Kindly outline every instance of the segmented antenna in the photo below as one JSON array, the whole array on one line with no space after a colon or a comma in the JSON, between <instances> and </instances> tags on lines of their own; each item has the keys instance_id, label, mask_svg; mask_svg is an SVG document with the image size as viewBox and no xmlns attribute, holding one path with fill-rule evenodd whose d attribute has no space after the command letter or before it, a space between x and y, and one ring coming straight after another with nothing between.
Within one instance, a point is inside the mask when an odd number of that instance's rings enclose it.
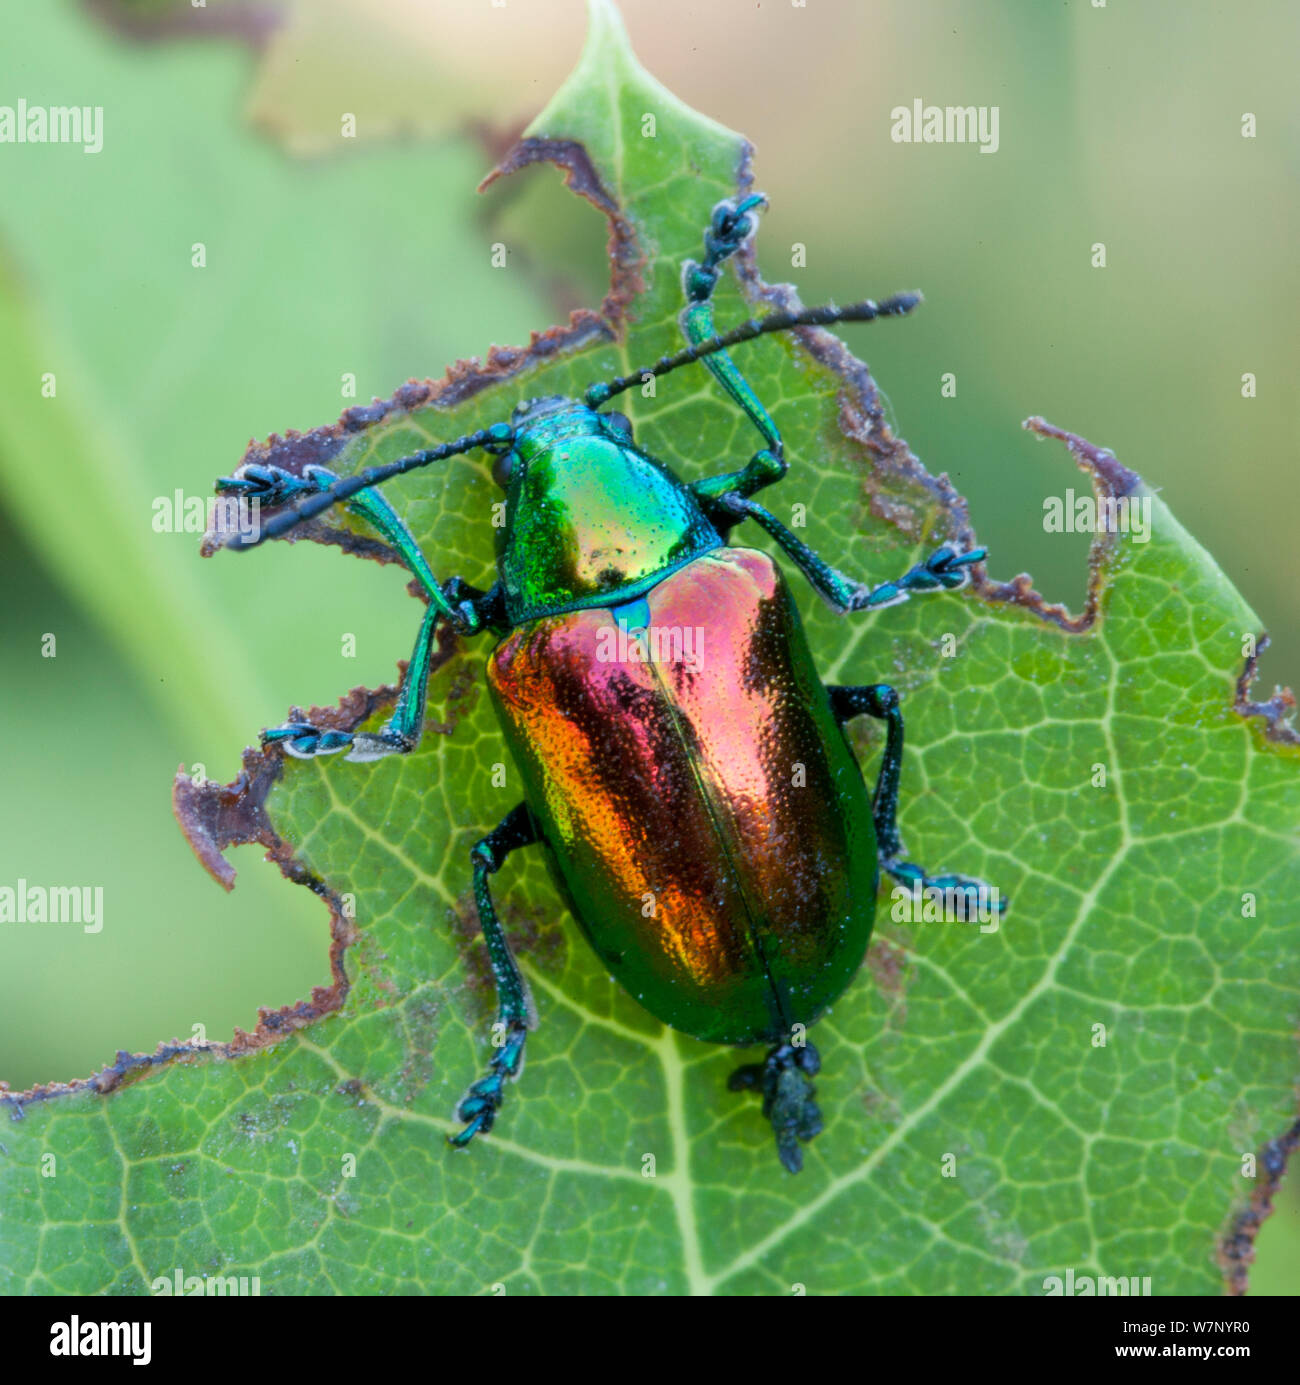
<instances>
[{"instance_id":1,"label":"segmented antenna","mask_svg":"<svg viewBox=\"0 0 1300 1385\"><path fill-rule=\"evenodd\" d=\"M761 319L751 319L725 333L712 337L624 376L593 385L587 389L583 399L589 408L597 408L614 396L642 383L645 378L662 376L717 352L766 334L804 326L824 326L843 321L870 321L878 318L900 316L910 312L923 300L919 292L899 294L879 302L868 300L842 307L828 305L795 311L776 312Z\"/></svg>"},{"instance_id":2,"label":"segmented antenna","mask_svg":"<svg viewBox=\"0 0 1300 1385\"><path fill-rule=\"evenodd\" d=\"M825 326L844 321L861 322L907 314L923 300L919 293L902 293L881 301L867 300L842 307L827 305L795 311L776 312L761 319L751 319L722 334L713 336L624 376L592 385L585 391L584 402L593 409L650 377L658 377L726 349L767 334L805 326ZM510 424L498 423L454 440L338 479L322 491L303 497L270 517L248 536L230 536L228 546L243 550L277 537L361 491L428 464L483 447L506 448L515 440Z\"/></svg>"},{"instance_id":3,"label":"segmented antenna","mask_svg":"<svg viewBox=\"0 0 1300 1385\"><path fill-rule=\"evenodd\" d=\"M513 431L508 424L495 424L490 427L385 464L370 467L352 475L340 478L325 489L304 497L270 517L246 538L232 538L228 546L240 549L250 548L280 535L329 508L372 486L434 462L482 447L508 445L513 441Z\"/></svg>"}]
</instances>

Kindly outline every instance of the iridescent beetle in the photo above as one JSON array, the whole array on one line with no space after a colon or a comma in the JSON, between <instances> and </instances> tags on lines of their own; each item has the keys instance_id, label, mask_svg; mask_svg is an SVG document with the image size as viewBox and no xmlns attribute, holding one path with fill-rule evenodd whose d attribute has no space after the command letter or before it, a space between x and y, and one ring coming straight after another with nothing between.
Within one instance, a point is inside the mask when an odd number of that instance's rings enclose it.
<instances>
[{"instance_id":1,"label":"iridescent beetle","mask_svg":"<svg viewBox=\"0 0 1300 1385\"><path fill-rule=\"evenodd\" d=\"M904 733L898 693L887 685L824 686L781 571L765 552L727 545L732 529L748 518L765 530L818 592L840 612L875 610L928 590L959 588L984 552L942 548L896 581L871 589L834 570L752 497L788 470L779 432L726 350L771 331L905 314L920 296L769 315L717 336L711 302L721 265L749 237L760 194L714 208L703 262L684 266L686 349L632 374L589 387L582 401L554 396L523 401L503 423L345 478L313 466L300 475L250 463L217 487L278 508L240 547L270 539L340 502L391 543L425 590L429 604L390 720L378 733L346 733L295 722L264 732L262 741L301 758L344 751L355 761L411 752L420 740L436 626L500 637L487 665L489 691L524 787L524 800L471 850L473 891L498 991L500 1047L458 1107L458 1147L492 1128L507 1082L521 1071L529 1011L524 984L493 906L488 882L513 850L541 843L572 912L609 972L660 1021L702 1040L729 1045L771 1044L766 1061L733 1072L731 1090L759 1089L784 1167L798 1172L805 1142L823 1128L812 1081L820 1062L804 1031L845 991L864 958L873 924L880 867L903 883L974 892L987 887L962 874L930 877L904 857L895 821ZM484 592L455 577L441 585L408 529L376 487L391 477L473 449L485 449L507 498L494 584ZM635 443L626 417L600 408L621 391L700 360L759 431L764 444L743 469L687 485ZM887 732L880 776L870 797L843 727L861 713L885 720ZM703 631L702 658L663 658L654 631ZM638 658L608 658L611 631L638 643Z\"/></svg>"}]
</instances>

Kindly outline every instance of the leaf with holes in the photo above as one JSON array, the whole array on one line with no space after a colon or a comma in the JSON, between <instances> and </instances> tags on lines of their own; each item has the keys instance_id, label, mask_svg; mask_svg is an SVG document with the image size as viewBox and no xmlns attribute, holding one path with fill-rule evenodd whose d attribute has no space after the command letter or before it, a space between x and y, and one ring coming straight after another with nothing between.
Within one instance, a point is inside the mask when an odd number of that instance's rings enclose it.
<instances>
[{"instance_id":1,"label":"leaf with holes","mask_svg":"<svg viewBox=\"0 0 1300 1385\"><path fill-rule=\"evenodd\" d=\"M261 840L288 878L314 889L331 915L333 986L206 1051L180 1044L116 1063L89 1082L8 1095L0 1152L0 1289L144 1291L158 1275L259 1276L263 1292L791 1292L1046 1292L1054 1275L1139 1277L1157 1293L1238 1289L1295 1134L1300 778L1287 694L1251 703L1256 620L1219 569L1132 471L1080 439L1032 419L1036 431L1064 442L1103 502L1146 523L1097 538L1084 613L1048 606L1024 578L845 619L799 594L825 680L897 683L910 713L901 826L915 858L993 879L1013 901L999 930L903 921L887 893L863 973L817 1029L826 1128L796 1179L780 1169L756 1102L725 1091L738 1055L664 1031L602 973L531 852L497 875L497 896L540 1012L527 1067L493 1133L464 1154L447 1150L454 1107L487 1055L494 1000L469 894L468 848L513 805L504 746L483 689L484 642L443 641L429 689L430 726L417 753L372 764L291 761L250 751L237 784L200 790L178 780L178 814L202 861L229 887L228 844ZM338 425L256 446L245 460L352 471L504 419L521 396L570 393L677 347L680 274L716 201L752 186L748 145L680 104L635 64L613 11L598 2L581 65L494 175L546 160L609 219L612 287L600 310L344 416ZM770 503L839 568L876 582L896 575L943 540L975 544L963 500L886 428L870 374L833 335L809 330L746 347L745 371L783 430L793 467ZM440 574L481 584L491 570L495 489L483 462L458 457L386 488ZM675 374L653 399L627 396L640 442L691 479L741 465L757 441L701 369ZM719 324L793 302L791 290L764 285L750 249L719 295ZM313 719L350 729L384 720L392 688L355 691ZM395 560L358 522L331 513L304 535L383 562ZM879 355L905 323L851 329ZM875 774L880 737L860 729L863 768ZM280 595L309 614L310 592ZM898 287L850 284L846 296Z\"/></svg>"}]
</instances>

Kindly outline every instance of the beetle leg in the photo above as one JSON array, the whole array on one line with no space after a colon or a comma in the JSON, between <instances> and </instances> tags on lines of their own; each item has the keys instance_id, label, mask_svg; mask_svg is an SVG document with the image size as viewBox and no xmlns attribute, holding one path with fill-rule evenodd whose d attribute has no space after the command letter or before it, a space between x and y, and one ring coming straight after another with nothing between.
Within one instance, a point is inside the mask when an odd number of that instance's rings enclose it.
<instances>
[{"instance_id":1,"label":"beetle leg","mask_svg":"<svg viewBox=\"0 0 1300 1385\"><path fill-rule=\"evenodd\" d=\"M912 594L944 589L954 590L966 585L969 565L983 560L987 550L980 549L958 552L949 545L942 545L924 562L916 565L900 578L873 588L850 578L828 564L766 509L737 491L718 497L715 507L731 512L736 523L745 518L752 518L776 541L820 595L841 612L852 612L900 604Z\"/></svg>"},{"instance_id":2,"label":"beetle leg","mask_svg":"<svg viewBox=\"0 0 1300 1385\"><path fill-rule=\"evenodd\" d=\"M517 1078L522 1066L525 1040L532 1016L527 990L493 906L488 878L497 871L511 852L541 840L527 804L521 803L487 836L471 849L475 903L496 984L499 1006L497 1023L494 1027L494 1043L498 1045L487 1076L475 1082L457 1108L457 1119L466 1122L465 1129L447 1138L452 1145L463 1148L477 1134L490 1131L503 1100L505 1080Z\"/></svg>"},{"instance_id":3,"label":"beetle leg","mask_svg":"<svg viewBox=\"0 0 1300 1385\"><path fill-rule=\"evenodd\" d=\"M683 286L687 303L680 320L688 345L698 346L715 336L712 299L722 263L738 251L755 227L750 212L766 204L762 194L753 194L737 201L725 200L715 206L705 237L706 254L703 262L687 261L683 269ZM703 364L756 428L765 442L743 470L709 478L690 486L709 511L710 501L727 492L736 491L747 496L783 477L788 467L783 452L783 440L777 426L725 350L703 358ZM724 511L716 516L726 528L738 521Z\"/></svg>"},{"instance_id":4,"label":"beetle leg","mask_svg":"<svg viewBox=\"0 0 1300 1385\"><path fill-rule=\"evenodd\" d=\"M788 464L783 457L767 449L762 449L754 455L744 469L706 478L691 484L689 488L699 502L707 517L724 539L745 516L734 512L726 503L725 497L736 494L747 499L764 487L780 479L788 469Z\"/></svg>"},{"instance_id":5,"label":"beetle leg","mask_svg":"<svg viewBox=\"0 0 1300 1385\"><path fill-rule=\"evenodd\" d=\"M691 484L690 488L723 538L744 516L718 503L722 497L735 493L746 498L783 477L788 468L782 436L775 422L724 348L698 358L760 433L764 444L743 470L707 478ZM725 199L715 206L705 236L705 256L702 262L686 261L682 277L686 305L679 319L688 346L696 349L716 339L712 300L723 263L738 251L755 231L752 213L767 205L764 194L751 194L738 199ZM905 295L889 301L889 315L910 311L919 301L919 295Z\"/></svg>"},{"instance_id":6,"label":"beetle leg","mask_svg":"<svg viewBox=\"0 0 1300 1385\"><path fill-rule=\"evenodd\" d=\"M821 1113L814 1099L815 1089L811 1079L820 1069L820 1058L815 1046L805 1043L800 1045L782 1044L771 1049L763 1063L742 1066L731 1074L727 1086L733 1091L760 1089L763 1099L762 1113L772 1124L781 1163L792 1174L802 1169L800 1141L808 1142L823 1130Z\"/></svg>"},{"instance_id":7,"label":"beetle leg","mask_svg":"<svg viewBox=\"0 0 1300 1385\"><path fill-rule=\"evenodd\" d=\"M972 905L991 898L996 901L993 906L999 914L1005 911L1007 900L981 879L960 874L930 876L918 865L906 859L897 824L897 814L904 740L904 726L899 693L887 684L872 685L828 687L833 711L842 726L856 716L866 714L887 722L886 742L873 797L873 817L881 868L901 883L910 886L918 882L925 889L964 891ZM977 913L967 912L967 917L976 919Z\"/></svg>"},{"instance_id":8,"label":"beetle leg","mask_svg":"<svg viewBox=\"0 0 1300 1385\"><path fill-rule=\"evenodd\" d=\"M425 612L412 656L402 680L392 717L377 733L322 729L305 722L290 722L262 733L262 745L280 745L295 758L308 758L348 750L347 760L370 761L391 754L410 754L420 743L424 719L427 689L436 631L443 610L430 602ZM466 619L477 629L483 629L497 594L495 589L487 594L479 593L456 576L439 591L445 605L471 614Z\"/></svg>"}]
</instances>

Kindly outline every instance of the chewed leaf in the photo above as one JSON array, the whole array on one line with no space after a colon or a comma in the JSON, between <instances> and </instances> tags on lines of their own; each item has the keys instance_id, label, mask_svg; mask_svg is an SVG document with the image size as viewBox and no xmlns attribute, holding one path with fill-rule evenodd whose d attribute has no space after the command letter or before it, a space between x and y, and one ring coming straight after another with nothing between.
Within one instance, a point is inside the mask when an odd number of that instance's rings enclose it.
<instances>
[{"instance_id":1,"label":"chewed leaf","mask_svg":"<svg viewBox=\"0 0 1300 1385\"><path fill-rule=\"evenodd\" d=\"M1097 535L1083 611L1050 605L1025 577L999 582L981 567L967 590L845 620L796 589L827 682L892 682L907 695L908 739L901 824L910 851L933 867L982 873L1015 902L1007 917L976 928L912 918L909 900L883 892L869 964L817 1030L824 1129L796 1179L779 1168L756 1103L725 1090L738 1055L665 1031L604 975L537 860L522 852L496 877L497 898L538 1011L527 1068L494 1132L463 1154L446 1149L455 1105L490 1053L494 995L469 893L469 849L520 795L483 686L484 641L445 637L433 661L426 738L414 754L361 764L249 752L236 785L177 788L178 816L205 867L230 887L229 845L259 840L289 879L317 891L330 920L334 984L302 1005L263 1012L257 1032L205 1050L178 1044L80 1083L2 1098L9 1117L0 1140L0 1290L147 1291L154 1275L259 1275L263 1292L714 1292L1045 1293L1057 1275L1136 1277L1157 1294L1243 1288L1255 1230L1295 1141L1300 759L1288 694L1253 700L1259 623L1228 580L1130 467L1064 429L1029 420L1087 472L1100 513L1142 519ZM548 161L610 222L611 291L600 309L344 415L338 424L256 445L243 460L283 488L313 465L345 475L506 419L516 401L628 373L680 345L681 264L696 256L714 203L754 186L746 142L686 108L638 67L611 7L599 0L581 65L494 175ZM746 346L742 368L785 434L791 473L768 493L775 513L842 570L874 583L898 575L943 541L977 546L966 504L886 427L871 374L835 334L812 329ZM458 456L385 487L440 576L484 586L492 573L495 489L484 460ZM743 466L760 441L698 366L621 399L642 444L691 479ZM762 231L718 296L719 327L797 300L761 279ZM333 730L375 729L392 713L392 687L289 717ZM294 534L386 561L396 556L358 521L332 511ZM857 341L881 363L905 321L863 327ZM843 299L885 296L907 285L845 284ZM54 1221L81 1249L71 1258L42 1229ZM44 1151L64 1160L57 1186L38 1173ZM863 768L875 774L880 741L862 732Z\"/></svg>"}]
</instances>

